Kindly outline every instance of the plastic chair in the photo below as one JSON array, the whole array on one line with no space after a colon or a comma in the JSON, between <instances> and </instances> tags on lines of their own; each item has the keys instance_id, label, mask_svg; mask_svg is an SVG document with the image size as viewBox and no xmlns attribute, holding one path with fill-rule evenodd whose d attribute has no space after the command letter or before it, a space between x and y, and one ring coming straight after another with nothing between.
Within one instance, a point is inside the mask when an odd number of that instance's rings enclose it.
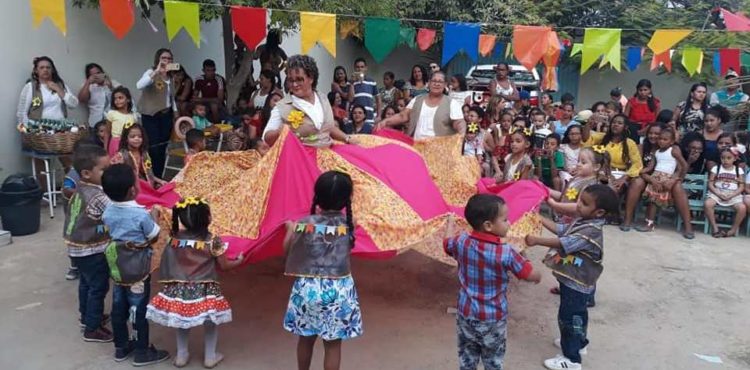
<instances>
[{"instance_id":1,"label":"plastic chair","mask_svg":"<svg viewBox=\"0 0 750 370\"><path fill-rule=\"evenodd\" d=\"M708 234L709 223L707 221L705 217L704 202L706 197L707 189L708 176L704 174L687 174L683 182L683 187L688 195L699 193L698 199L688 199L689 211L692 213L697 213L696 217L691 217L691 224L696 225L703 225L704 233ZM678 212L676 219L678 233L680 231L683 223L681 217Z\"/></svg>"},{"instance_id":2,"label":"plastic chair","mask_svg":"<svg viewBox=\"0 0 750 370\"><path fill-rule=\"evenodd\" d=\"M179 118L175 121L173 133L173 140L168 143L166 149L165 165L162 174L162 179L166 178L166 174L167 170L171 170L177 173L184 167L184 160L188 151L187 143L185 140L185 135L187 131L195 127L193 120L189 117L185 116ZM175 158L179 159L179 165L169 162L174 162Z\"/></svg>"}]
</instances>

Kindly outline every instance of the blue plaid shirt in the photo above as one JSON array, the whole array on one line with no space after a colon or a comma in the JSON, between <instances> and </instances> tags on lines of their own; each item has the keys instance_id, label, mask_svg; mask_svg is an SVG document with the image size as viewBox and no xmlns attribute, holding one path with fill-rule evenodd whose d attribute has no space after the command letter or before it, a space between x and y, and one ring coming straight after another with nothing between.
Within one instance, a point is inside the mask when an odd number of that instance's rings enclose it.
<instances>
[{"instance_id":1,"label":"blue plaid shirt","mask_svg":"<svg viewBox=\"0 0 750 370\"><path fill-rule=\"evenodd\" d=\"M504 320L507 315L507 304L506 293L509 280L509 270L519 279L525 279L532 271L532 264L507 244L503 244L500 238L494 235L474 231L470 234L464 233L456 237L444 240L444 251L458 262L460 288L457 311L462 317L484 321L495 321Z\"/></svg>"}]
</instances>

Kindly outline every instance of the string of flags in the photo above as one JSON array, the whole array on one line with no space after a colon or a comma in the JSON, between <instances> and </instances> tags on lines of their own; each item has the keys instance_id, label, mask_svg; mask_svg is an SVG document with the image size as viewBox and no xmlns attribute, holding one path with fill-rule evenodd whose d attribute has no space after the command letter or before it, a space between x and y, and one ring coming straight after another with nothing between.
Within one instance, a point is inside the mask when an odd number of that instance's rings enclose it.
<instances>
[{"instance_id":1,"label":"string of flags","mask_svg":"<svg viewBox=\"0 0 750 370\"><path fill-rule=\"evenodd\" d=\"M305 223L297 223L294 228L295 232L300 233L312 234L329 235L341 236L348 234L348 227L344 225L332 226L323 224Z\"/></svg>"},{"instance_id":2,"label":"string of flags","mask_svg":"<svg viewBox=\"0 0 750 370\"><path fill-rule=\"evenodd\" d=\"M553 88L556 83L556 69L562 54L568 50L571 57L581 53L581 75L587 71L599 61L598 68L608 66L621 72L621 43L622 29L585 28L583 43L572 43L568 40L561 40L552 27L514 25L512 41L507 43L498 42L497 35L480 33L482 24L477 23L429 21L443 24L443 38L441 64L446 65L459 53L463 53L476 63L480 56L512 56L529 70L541 63L543 68L542 88ZM377 63L381 62L401 44L425 52L435 44L438 29L409 27L401 24L401 20L392 18L343 16L325 13L300 12L301 53L308 53L317 43L335 57L337 38L357 37L363 39L365 46ZM170 42L183 29L200 48L200 5L212 5L181 1L163 0L167 35ZM229 6L233 30L252 50L268 35L268 11L287 11L253 7ZM676 45L695 31L690 29L656 29L646 47L652 52L651 70L662 67L671 72ZM134 0L99 0L102 21L118 39L124 38L135 24ZM30 0L33 27L37 28L46 17L66 36L67 30L65 8L65 0ZM713 67L715 72L723 76L730 68L739 73L743 57L740 48L722 48L713 53ZM681 64L691 76L702 71L704 55L703 48L688 46L681 49ZM719 9L728 32L750 32L750 19L741 14ZM637 46L628 46L625 50L627 70L633 71L642 63L646 48Z\"/></svg>"}]
</instances>

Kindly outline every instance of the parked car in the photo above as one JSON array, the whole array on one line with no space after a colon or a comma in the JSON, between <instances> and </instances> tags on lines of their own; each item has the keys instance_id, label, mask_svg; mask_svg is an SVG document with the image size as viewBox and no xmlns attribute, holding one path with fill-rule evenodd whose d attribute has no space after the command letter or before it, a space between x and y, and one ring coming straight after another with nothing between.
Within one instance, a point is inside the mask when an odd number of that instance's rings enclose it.
<instances>
[{"instance_id":1,"label":"parked car","mask_svg":"<svg viewBox=\"0 0 750 370\"><path fill-rule=\"evenodd\" d=\"M496 74L494 68L495 64L475 65L467 72L466 77L468 88L475 92L475 96L474 101L478 103L486 102L491 95L487 89L490 82L495 78ZM530 102L532 106L537 106L539 102L539 96L540 78L536 68L529 72L523 65L510 65L510 71L509 78L518 88L523 89L529 92L531 97ZM481 92L482 100L478 100Z\"/></svg>"}]
</instances>

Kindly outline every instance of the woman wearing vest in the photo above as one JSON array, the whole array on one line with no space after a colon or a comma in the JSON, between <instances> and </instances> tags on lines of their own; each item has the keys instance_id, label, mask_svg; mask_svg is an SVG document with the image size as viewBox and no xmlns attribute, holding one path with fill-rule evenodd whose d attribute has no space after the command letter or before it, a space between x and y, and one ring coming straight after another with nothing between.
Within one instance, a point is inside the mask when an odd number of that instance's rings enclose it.
<instances>
[{"instance_id":1,"label":"woman wearing vest","mask_svg":"<svg viewBox=\"0 0 750 370\"><path fill-rule=\"evenodd\" d=\"M173 54L169 49L161 48L155 54L153 67L146 70L135 86L142 92L137 104L138 110L141 114L143 124L150 144L149 151L153 166L154 174L162 174L165 161L165 151L172 132L174 113L177 109L175 101L176 89L172 81L172 73L167 71L167 65L173 62Z\"/></svg>"},{"instance_id":2,"label":"woman wearing vest","mask_svg":"<svg viewBox=\"0 0 750 370\"><path fill-rule=\"evenodd\" d=\"M406 134L418 139L440 136L447 136L459 133L464 133L465 127L461 105L449 96L443 94L446 84L446 76L442 71L435 72L429 81L429 93L415 97L402 112L387 119L380 121L377 128L392 127L406 123L407 127Z\"/></svg>"}]
</instances>

